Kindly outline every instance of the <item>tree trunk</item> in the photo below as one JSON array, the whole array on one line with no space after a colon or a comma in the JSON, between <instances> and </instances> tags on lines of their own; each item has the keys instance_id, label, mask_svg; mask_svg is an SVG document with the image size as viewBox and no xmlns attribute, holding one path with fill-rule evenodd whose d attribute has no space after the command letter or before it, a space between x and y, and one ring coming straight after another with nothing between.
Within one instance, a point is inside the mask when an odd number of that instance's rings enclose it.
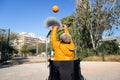
<instances>
[{"instance_id":1,"label":"tree trunk","mask_svg":"<svg viewBox=\"0 0 120 80\"><path fill-rule=\"evenodd\" d=\"M90 29L90 36L92 41L92 45L94 50L96 49L95 44L93 38L92 31Z\"/></svg>"}]
</instances>

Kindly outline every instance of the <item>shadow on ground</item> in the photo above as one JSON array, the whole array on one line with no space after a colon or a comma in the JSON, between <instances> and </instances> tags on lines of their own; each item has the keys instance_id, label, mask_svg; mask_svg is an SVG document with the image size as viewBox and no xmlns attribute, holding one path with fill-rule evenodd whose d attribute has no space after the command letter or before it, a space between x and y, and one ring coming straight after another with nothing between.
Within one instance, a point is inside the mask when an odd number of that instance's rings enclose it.
<instances>
[{"instance_id":1,"label":"shadow on ground","mask_svg":"<svg viewBox=\"0 0 120 80\"><path fill-rule=\"evenodd\" d=\"M0 63L0 69L3 68L11 67L15 65L23 64L29 62L30 62L28 58L14 58L14 59L6 61Z\"/></svg>"}]
</instances>

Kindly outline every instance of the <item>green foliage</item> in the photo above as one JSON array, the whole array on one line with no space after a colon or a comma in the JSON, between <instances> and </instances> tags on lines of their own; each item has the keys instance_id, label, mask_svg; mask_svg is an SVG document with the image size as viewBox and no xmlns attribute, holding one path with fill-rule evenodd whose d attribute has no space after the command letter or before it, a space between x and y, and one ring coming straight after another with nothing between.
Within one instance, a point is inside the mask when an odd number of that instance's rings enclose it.
<instances>
[{"instance_id":1,"label":"green foliage","mask_svg":"<svg viewBox=\"0 0 120 80\"><path fill-rule=\"evenodd\" d=\"M75 50L76 58L78 54L76 53L80 53L81 46L81 42L82 43L80 38L81 38L80 28L76 25L76 21L74 17L75 16L68 16L68 17L61 19L62 24L69 24L71 26L68 28L74 42L75 46ZM62 32L61 31L61 33L62 33Z\"/></svg>"},{"instance_id":2,"label":"green foliage","mask_svg":"<svg viewBox=\"0 0 120 80\"><path fill-rule=\"evenodd\" d=\"M23 57L27 57L28 51L27 47L28 49L28 45L23 45L21 49L22 55Z\"/></svg>"},{"instance_id":3,"label":"green foliage","mask_svg":"<svg viewBox=\"0 0 120 80\"><path fill-rule=\"evenodd\" d=\"M12 32L10 34L10 32L10 28L9 30L4 29L0 29L0 52L2 53L1 57L2 61L5 61L11 58L8 58L14 54L12 53L17 53L18 52L17 49L16 50L13 46L12 47L10 42L14 39L16 38L16 37L12 37L14 36L12 35L11 34L12 33L13 34L14 34L14 35L15 36L15 34L16 33L13 33Z\"/></svg>"},{"instance_id":4,"label":"green foliage","mask_svg":"<svg viewBox=\"0 0 120 80\"><path fill-rule=\"evenodd\" d=\"M36 53L36 49L37 49L36 45L23 45L21 49L21 54L22 52L23 57L27 57L28 53L29 54L35 55ZM45 52L46 48L46 47L45 43L39 43L38 46L38 53Z\"/></svg>"},{"instance_id":5,"label":"green foliage","mask_svg":"<svg viewBox=\"0 0 120 80\"><path fill-rule=\"evenodd\" d=\"M13 40L18 38L18 34L13 32L11 32L10 35L10 40Z\"/></svg>"},{"instance_id":6,"label":"green foliage","mask_svg":"<svg viewBox=\"0 0 120 80\"><path fill-rule=\"evenodd\" d=\"M30 45L26 47L28 48L27 49L28 53L35 54L36 52L36 46Z\"/></svg>"},{"instance_id":7,"label":"green foliage","mask_svg":"<svg viewBox=\"0 0 120 80\"><path fill-rule=\"evenodd\" d=\"M73 16L69 16L65 18L61 19L62 24L70 24L69 31L75 44L75 52L76 58L79 54L80 52L81 54L81 49L86 48L91 48L92 46L90 38L90 34L88 30L84 27L85 28L81 28L79 24L77 24L77 22L76 18L72 15ZM62 32L61 30L59 34L63 33Z\"/></svg>"},{"instance_id":8,"label":"green foliage","mask_svg":"<svg viewBox=\"0 0 120 80\"><path fill-rule=\"evenodd\" d=\"M76 48L75 52L76 56L79 56L79 53L84 53L84 57L86 55L87 57L87 53L82 49L93 48L94 50L94 52L93 53L98 55L98 53L96 49L98 46L99 40L102 39L103 32L108 31L107 33L107 37L108 36L112 35L111 28L112 30L113 25L119 26L120 24L120 20L119 22L120 16L120 4L119 0L106 0L108 1L102 0L94 0L93 3L90 4L89 0L81 0L77 5L76 12L72 15L65 18L61 19L62 24L71 24L70 28L69 29L75 44L75 50Z\"/></svg>"},{"instance_id":9,"label":"green foliage","mask_svg":"<svg viewBox=\"0 0 120 80\"><path fill-rule=\"evenodd\" d=\"M101 52L103 52L103 50L105 54L119 54L119 50L120 50L118 46L119 46L119 44L113 41L105 41L107 42L103 42L99 48L98 46L98 51Z\"/></svg>"},{"instance_id":10,"label":"green foliage","mask_svg":"<svg viewBox=\"0 0 120 80\"><path fill-rule=\"evenodd\" d=\"M81 50L81 54L80 52L78 56L77 54L77 58L78 58L82 59L87 57L95 55L94 54L94 49L90 48L85 49L85 48Z\"/></svg>"},{"instance_id":11,"label":"green foliage","mask_svg":"<svg viewBox=\"0 0 120 80\"><path fill-rule=\"evenodd\" d=\"M45 52L46 50L46 44L44 43L40 43L39 45L38 43L39 52Z\"/></svg>"}]
</instances>

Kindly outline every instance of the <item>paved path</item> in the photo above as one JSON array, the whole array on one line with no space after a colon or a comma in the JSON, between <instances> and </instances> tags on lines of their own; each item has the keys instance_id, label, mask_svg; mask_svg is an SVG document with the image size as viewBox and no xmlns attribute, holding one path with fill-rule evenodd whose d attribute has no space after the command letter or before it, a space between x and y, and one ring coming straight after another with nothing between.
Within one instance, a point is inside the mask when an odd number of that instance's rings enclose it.
<instances>
[{"instance_id":1,"label":"paved path","mask_svg":"<svg viewBox=\"0 0 120 80\"><path fill-rule=\"evenodd\" d=\"M45 63L34 63L30 64L25 64L10 66L0 66L0 80L46 80L46 77L47 79L49 73L48 68L47 68ZM81 68L83 76L88 80L120 80L120 63L116 62L81 62Z\"/></svg>"},{"instance_id":2,"label":"paved path","mask_svg":"<svg viewBox=\"0 0 120 80\"><path fill-rule=\"evenodd\" d=\"M87 80L120 80L120 62L81 62L81 67L82 73Z\"/></svg>"},{"instance_id":3,"label":"paved path","mask_svg":"<svg viewBox=\"0 0 120 80\"><path fill-rule=\"evenodd\" d=\"M8 66L7 67L5 66L0 68L0 80L45 80L47 78L48 74L48 69L45 64L46 63L34 63L30 64L24 64L20 65Z\"/></svg>"}]
</instances>

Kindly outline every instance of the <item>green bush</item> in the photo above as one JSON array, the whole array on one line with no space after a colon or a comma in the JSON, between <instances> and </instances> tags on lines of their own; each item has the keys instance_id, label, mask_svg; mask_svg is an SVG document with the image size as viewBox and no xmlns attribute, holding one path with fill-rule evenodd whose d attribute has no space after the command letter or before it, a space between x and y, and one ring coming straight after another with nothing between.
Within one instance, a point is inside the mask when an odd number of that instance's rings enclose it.
<instances>
[{"instance_id":1,"label":"green bush","mask_svg":"<svg viewBox=\"0 0 120 80\"><path fill-rule=\"evenodd\" d=\"M104 51L104 54L108 54L106 55L111 54L118 54L119 52L119 46L118 48L119 44L117 42L111 41L106 41L102 43L100 47L98 47L97 51L98 49L98 51L103 53Z\"/></svg>"},{"instance_id":2,"label":"green bush","mask_svg":"<svg viewBox=\"0 0 120 80\"><path fill-rule=\"evenodd\" d=\"M91 47L91 49L87 48L89 49L82 49L81 52L77 57L77 58L81 58L82 59L87 57L92 56L94 55L94 51Z\"/></svg>"}]
</instances>

